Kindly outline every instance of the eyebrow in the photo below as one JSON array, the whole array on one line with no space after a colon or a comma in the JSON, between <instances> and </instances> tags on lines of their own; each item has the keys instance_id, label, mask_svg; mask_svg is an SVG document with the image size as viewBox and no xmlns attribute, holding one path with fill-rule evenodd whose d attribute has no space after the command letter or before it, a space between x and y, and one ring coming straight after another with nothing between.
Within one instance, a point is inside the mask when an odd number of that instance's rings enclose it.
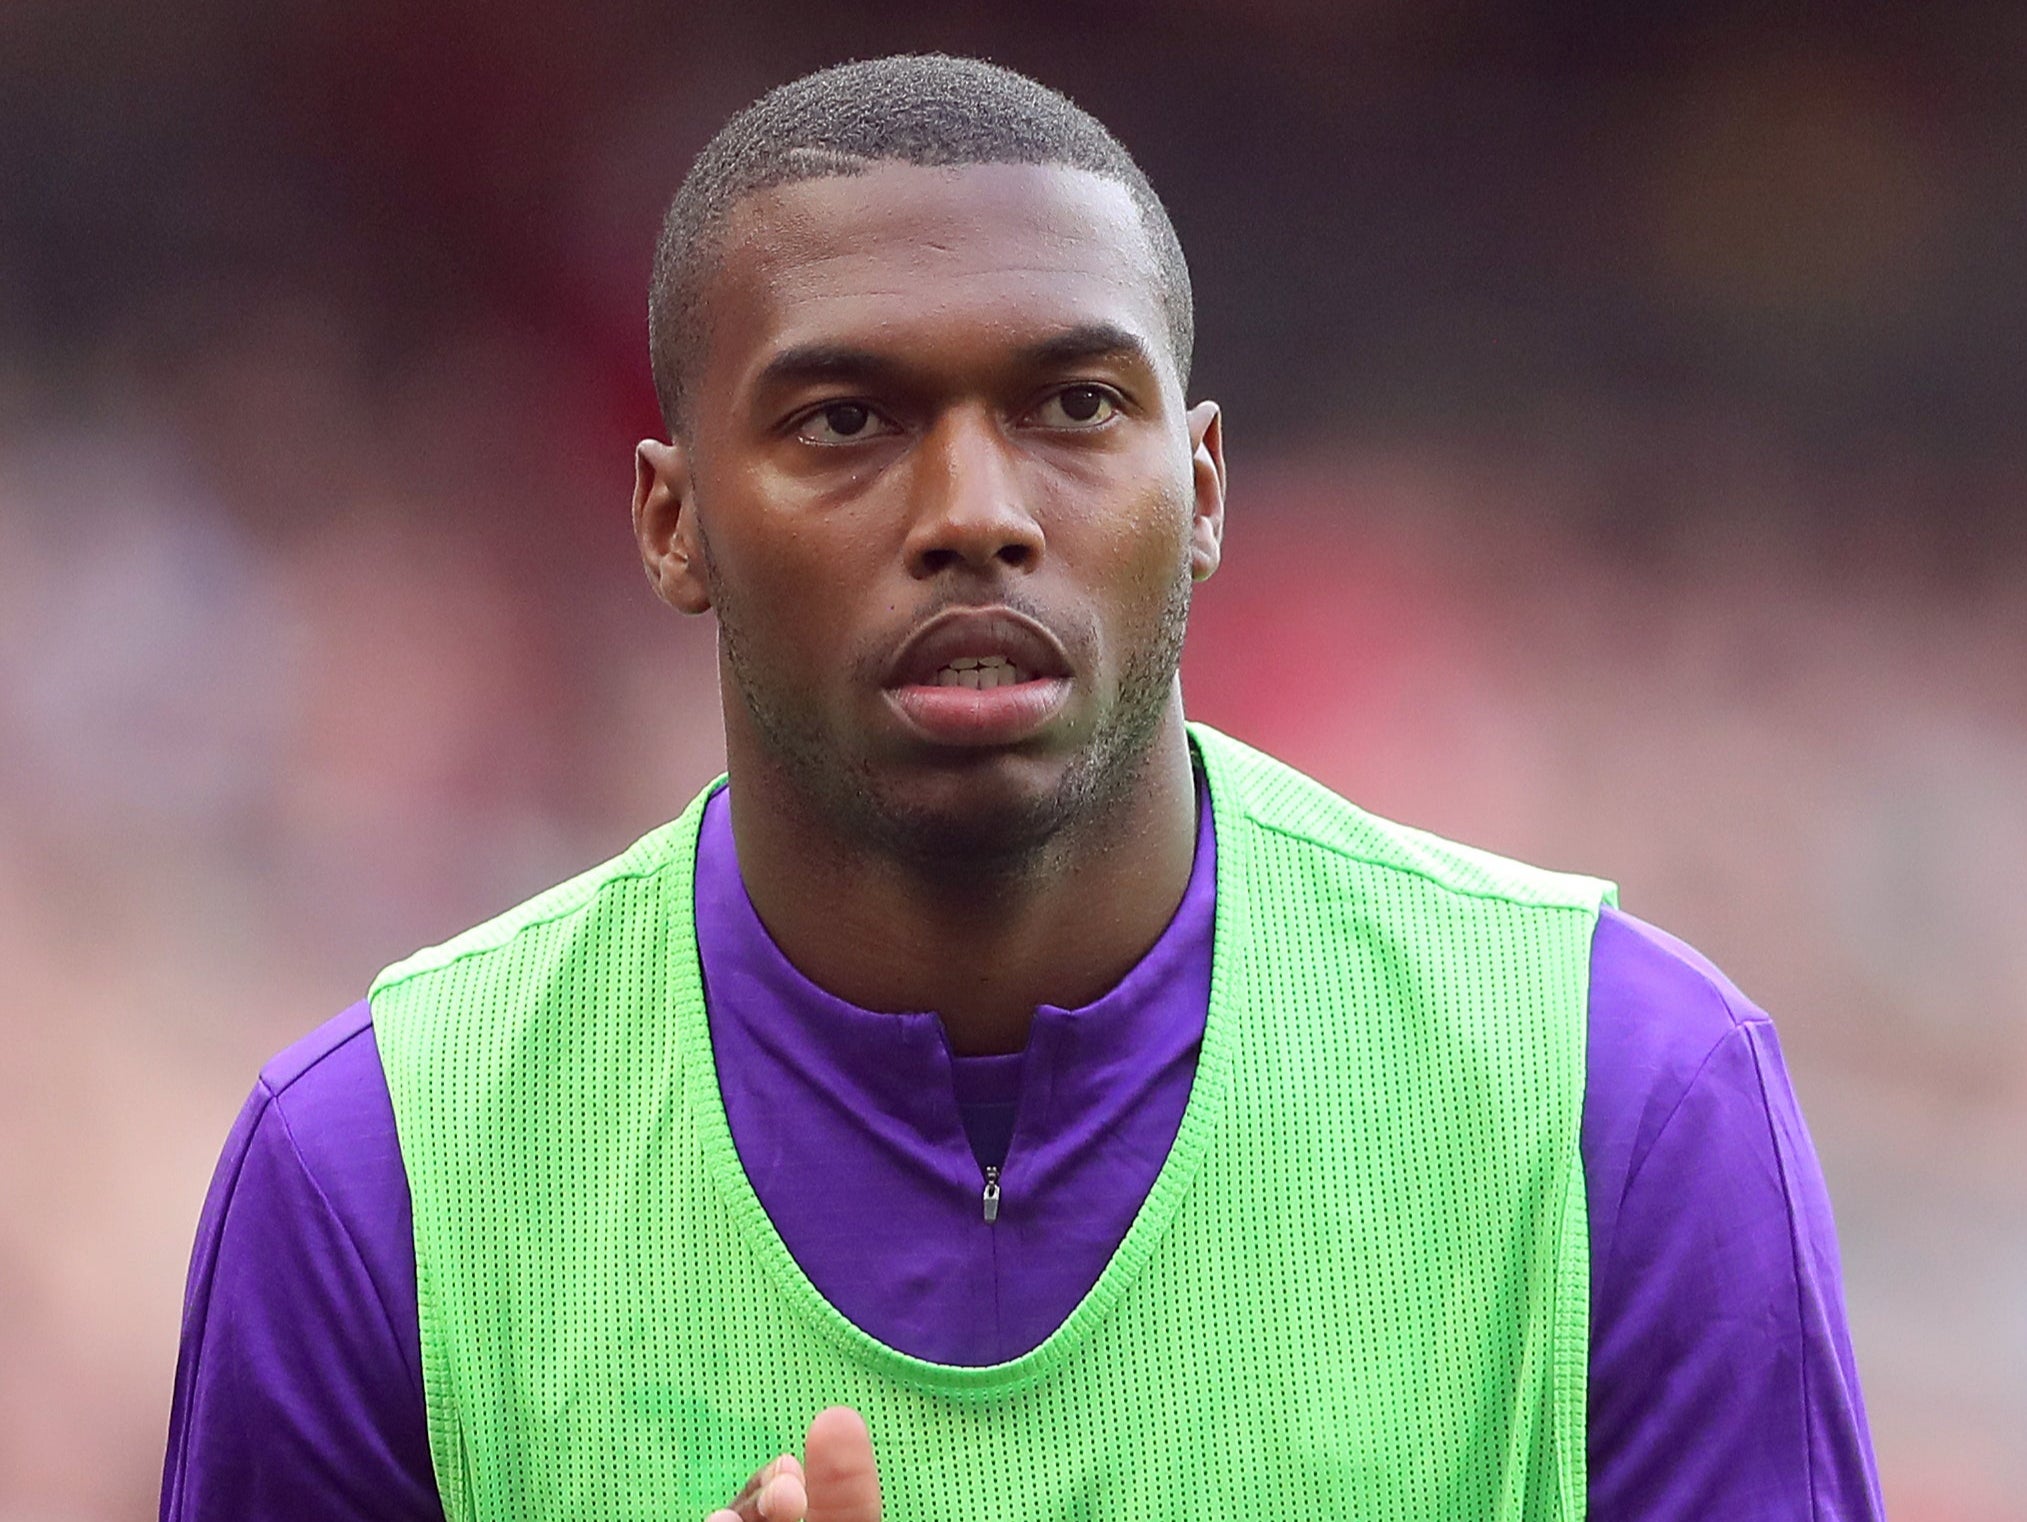
<instances>
[{"instance_id":1,"label":"eyebrow","mask_svg":"<svg viewBox=\"0 0 2027 1522\"><path fill-rule=\"evenodd\" d=\"M790 346L773 356L756 376L756 389L763 391L826 383L861 383L891 381L904 373L905 365L888 355L846 344L815 342ZM1017 350L1014 363L1021 368L1037 370L1056 369L1095 359L1123 360L1153 370L1156 362L1146 342L1131 330L1107 321L1093 321L1072 326Z\"/></svg>"},{"instance_id":2,"label":"eyebrow","mask_svg":"<svg viewBox=\"0 0 2027 1522\"><path fill-rule=\"evenodd\" d=\"M884 379L897 374L900 367L890 359L871 351L846 345L823 343L793 345L772 356L756 378L756 389L763 391L828 382L849 382Z\"/></svg>"},{"instance_id":3,"label":"eyebrow","mask_svg":"<svg viewBox=\"0 0 2027 1522\"><path fill-rule=\"evenodd\" d=\"M1022 358L1031 368L1054 368L1094 359L1112 359L1125 360L1152 369L1156 362L1145 341L1132 331L1107 321L1095 321L1076 325L1022 350Z\"/></svg>"}]
</instances>

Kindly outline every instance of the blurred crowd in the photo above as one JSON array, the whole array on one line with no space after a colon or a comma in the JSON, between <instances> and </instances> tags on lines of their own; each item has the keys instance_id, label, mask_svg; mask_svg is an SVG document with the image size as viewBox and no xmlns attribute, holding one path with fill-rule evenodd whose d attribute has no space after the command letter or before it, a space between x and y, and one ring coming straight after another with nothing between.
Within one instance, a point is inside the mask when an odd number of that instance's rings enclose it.
<instances>
[{"instance_id":1,"label":"blurred crowd","mask_svg":"<svg viewBox=\"0 0 2027 1522\"><path fill-rule=\"evenodd\" d=\"M2027 1519L2027 765L2027 447L2018 440L2027 300L2014 252L2027 225L2027 26L2009 5L1858 10L1791 26L1722 6L1308 4L970 8L902 27L876 7L768 1L690 12L605 0L553 35L536 5L192 4L175 18L101 1L0 10L0 823L0 1522L125 1522L151 1514L188 1238L219 1142L263 1058L360 994L376 968L622 848L715 773L722 754L712 630L659 607L640 578L626 521L630 441L657 428L642 353L646 258L661 202L716 121L772 82L834 58L927 45L989 54L1069 88L1123 134L1170 200L1199 282L1202 392L1226 402L1234 475L1226 568L1201 593L1184 671L1191 712L1312 770L1376 811L1535 861L1618 878L1627 908L1696 942L1775 1016L1839 1206L1856 1339L1893 1515L1911 1522Z\"/></svg>"}]
</instances>

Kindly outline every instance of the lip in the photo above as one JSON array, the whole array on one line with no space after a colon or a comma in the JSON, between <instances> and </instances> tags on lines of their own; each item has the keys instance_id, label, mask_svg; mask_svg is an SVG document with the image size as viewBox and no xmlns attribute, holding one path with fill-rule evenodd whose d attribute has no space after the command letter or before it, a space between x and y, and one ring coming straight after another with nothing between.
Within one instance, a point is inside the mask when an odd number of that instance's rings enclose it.
<instances>
[{"instance_id":1,"label":"lip","mask_svg":"<svg viewBox=\"0 0 2027 1522\"><path fill-rule=\"evenodd\" d=\"M903 642L888 666L884 684L891 689L933 684L936 672L955 659L1000 656L1038 679L1067 679L1071 673L1068 658L1054 635L1030 618L1003 606L950 608L929 619Z\"/></svg>"},{"instance_id":2,"label":"lip","mask_svg":"<svg viewBox=\"0 0 2027 1522\"><path fill-rule=\"evenodd\" d=\"M889 702L916 737L934 744L963 747L1009 746L1034 737L1067 705L1072 689L1070 663L1057 638L1035 621L1006 607L949 609L926 622L905 641L890 662L884 688ZM1026 681L985 689L936 685L935 674L952 660L1000 656L1029 675Z\"/></svg>"}]
</instances>

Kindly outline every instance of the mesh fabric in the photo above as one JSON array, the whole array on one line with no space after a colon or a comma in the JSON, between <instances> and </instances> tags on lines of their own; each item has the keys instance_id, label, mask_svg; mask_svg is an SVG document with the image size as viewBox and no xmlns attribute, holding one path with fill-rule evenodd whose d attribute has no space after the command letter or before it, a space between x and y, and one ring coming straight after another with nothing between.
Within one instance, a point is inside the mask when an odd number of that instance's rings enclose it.
<instances>
[{"instance_id":1,"label":"mesh fabric","mask_svg":"<svg viewBox=\"0 0 2027 1522\"><path fill-rule=\"evenodd\" d=\"M619 858L463 937L390 968L374 985L374 1014L414 1200L425 1385L433 1457L449 1520L701 1518L832 1402L866 1413L880 1458L889 1522L1296 1516L1450 1522L1582 1516L1589 1265L1578 1141L1590 937L1607 884L1530 869L1376 820L1297 773L1208 729L1192 728L1211 793L1220 862L1212 992L1198 1072L1176 1142L1133 1226L1094 1288L1049 1339L1019 1360L979 1369L927 1364L876 1342L823 1301L786 1251L741 1171L718 1094L691 918L692 867L702 802Z\"/></svg>"}]
</instances>

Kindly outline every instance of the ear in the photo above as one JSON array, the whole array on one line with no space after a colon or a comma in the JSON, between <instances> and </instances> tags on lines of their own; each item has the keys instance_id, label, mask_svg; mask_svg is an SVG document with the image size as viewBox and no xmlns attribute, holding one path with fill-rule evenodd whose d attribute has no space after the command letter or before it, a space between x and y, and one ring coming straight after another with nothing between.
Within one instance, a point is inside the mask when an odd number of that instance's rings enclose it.
<instances>
[{"instance_id":1,"label":"ear","mask_svg":"<svg viewBox=\"0 0 2027 1522\"><path fill-rule=\"evenodd\" d=\"M692 479L685 448L681 443L648 439L637 444L632 520L644 566L658 595L671 606L687 614L700 614L712 607L696 520Z\"/></svg>"},{"instance_id":2,"label":"ear","mask_svg":"<svg viewBox=\"0 0 2027 1522\"><path fill-rule=\"evenodd\" d=\"M1194 511L1191 541L1192 576L1198 582L1209 579L1220 563L1226 486L1226 468L1222 440L1221 412L1216 402L1206 401L1193 405L1186 417L1192 452Z\"/></svg>"}]
</instances>

